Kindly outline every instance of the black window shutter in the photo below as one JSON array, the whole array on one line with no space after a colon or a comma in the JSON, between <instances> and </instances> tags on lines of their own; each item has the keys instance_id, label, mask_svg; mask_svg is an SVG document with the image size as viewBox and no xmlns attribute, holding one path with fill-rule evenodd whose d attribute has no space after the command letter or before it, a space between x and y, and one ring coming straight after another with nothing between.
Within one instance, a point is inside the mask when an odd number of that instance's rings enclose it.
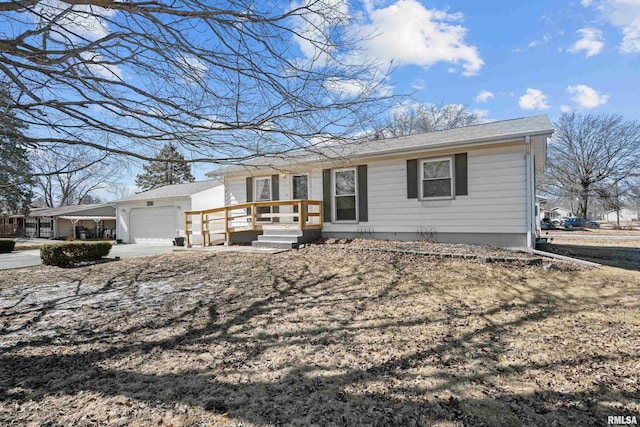
<instances>
[{"instance_id":1,"label":"black window shutter","mask_svg":"<svg viewBox=\"0 0 640 427\"><path fill-rule=\"evenodd\" d=\"M272 184L272 200L277 201L275 200L279 200L279 174L275 174L271 176ZM272 212L275 213L279 213L279 207L277 206L273 206L272 208ZM279 218L273 218L273 222L279 222Z\"/></svg>"},{"instance_id":2,"label":"black window shutter","mask_svg":"<svg viewBox=\"0 0 640 427\"><path fill-rule=\"evenodd\" d=\"M251 177L247 177L246 180L246 202L248 203L253 201L253 178Z\"/></svg>"},{"instance_id":3,"label":"black window shutter","mask_svg":"<svg viewBox=\"0 0 640 427\"><path fill-rule=\"evenodd\" d=\"M323 169L322 173L323 179L323 222L331 222L331 214L332 210L331 197L331 169Z\"/></svg>"},{"instance_id":4,"label":"black window shutter","mask_svg":"<svg viewBox=\"0 0 640 427\"><path fill-rule=\"evenodd\" d=\"M460 153L455 155L455 195L468 195L468 185L467 162L467 153Z\"/></svg>"},{"instance_id":5,"label":"black window shutter","mask_svg":"<svg viewBox=\"0 0 640 427\"><path fill-rule=\"evenodd\" d=\"M407 161L407 198L411 199L413 198L418 199L418 163L417 159L411 159Z\"/></svg>"},{"instance_id":6,"label":"black window shutter","mask_svg":"<svg viewBox=\"0 0 640 427\"><path fill-rule=\"evenodd\" d=\"M279 200L279 176L278 174L274 174L271 178L272 178L272 200L276 201Z\"/></svg>"},{"instance_id":7,"label":"black window shutter","mask_svg":"<svg viewBox=\"0 0 640 427\"><path fill-rule=\"evenodd\" d=\"M249 203L253 201L253 178L251 177L247 177L246 180L246 202ZM246 211L247 215L251 215L251 208L247 208Z\"/></svg>"},{"instance_id":8,"label":"black window shutter","mask_svg":"<svg viewBox=\"0 0 640 427\"><path fill-rule=\"evenodd\" d=\"M358 183L358 221L363 222L368 221L368 205L367 182L367 165L360 165L357 167Z\"/></svg>"}]
</instances>

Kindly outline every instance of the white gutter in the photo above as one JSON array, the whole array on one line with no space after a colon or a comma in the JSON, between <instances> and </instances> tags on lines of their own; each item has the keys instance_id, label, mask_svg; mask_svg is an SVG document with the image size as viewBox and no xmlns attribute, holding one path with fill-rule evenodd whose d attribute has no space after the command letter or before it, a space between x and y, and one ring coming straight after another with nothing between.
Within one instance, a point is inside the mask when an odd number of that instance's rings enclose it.
<instances>
[{"instance_id":1,"label":"white gutter","mask_svg":"<svg viewBox=\"0 0 640 427\"><path fill-rule=\"evenodd\" d=\"M596 263L576 258L566 256L534 249L530 253L550 258L553 258L561 260L580 264L588 266L596 267L600 267L603 265Z\"/></svg>"},{"instance_id":2,"label":"white gutter","mask_svg":"<svg viewBox=\"0 0 640 427\"><path fill-rule=\"evenodd\" d=\"M532 168L532 161L533 157L531 140L528 134L525 138L525 156L526 176L525 183L526 213L527 247L529 251L536 249L535 248L534 234L532 231L534 225L533 222L533 209L535 201L535 191L531 189L533 185ZM533 194L533 200L531 199Z\"/></svg>"}]
</instances>

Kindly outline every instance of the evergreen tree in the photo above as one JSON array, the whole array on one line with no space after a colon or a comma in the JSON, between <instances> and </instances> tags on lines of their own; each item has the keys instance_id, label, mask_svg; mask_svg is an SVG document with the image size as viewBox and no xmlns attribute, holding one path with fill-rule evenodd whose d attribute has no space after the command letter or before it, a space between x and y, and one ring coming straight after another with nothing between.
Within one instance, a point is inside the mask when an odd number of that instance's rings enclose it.
<instances>
[{"instance_id":1,"label":"evergreen tree","mask_svg":"<svg viewBox=\"0 0 640 427\"><path fill-rule=\"evenodd\" d=\"M28 213L33 194L32 189L33 184L29 162L26 149L21 143L20 130L27 126L11 113L8 107L8 94L0 89L0 210L9 213Z\"/></svg>"},{"instance_id":2,"label":"evergreen tree","mask_svg":"<svg viewBox=\"0 0 640 427\"><path fill-rule=\"evenodd\" d=\"M172 143L167 143L162 149L156 158L163 160L154 161L150 161L147 165L143 166L144 172L136 176L136 185L144 191L153 189L167 185L196 181L191 173L189 164L186 162L184 157L176 148Z\"/></svg>"}]
</instances>

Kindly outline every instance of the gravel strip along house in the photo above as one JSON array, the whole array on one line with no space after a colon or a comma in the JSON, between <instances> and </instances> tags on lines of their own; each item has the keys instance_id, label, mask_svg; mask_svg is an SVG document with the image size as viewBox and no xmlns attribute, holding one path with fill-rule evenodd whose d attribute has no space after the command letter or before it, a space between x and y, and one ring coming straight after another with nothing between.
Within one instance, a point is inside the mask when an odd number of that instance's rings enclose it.
<instances>
[{"instance_id":1,"label":"gravel strip along house","mask_svg":"<svg viewBox=\"0 0 640 427\"><path fill-rule=\"evenodd\" d=\"M281 158L266 158L236 166L221 168L206 174L224 181L224 206L210 205L210 209L185 211L185 228L188 238L193 234L206 236L212 233L224 233L228 244L252 241L254 246L292 247L320 236L346 238L361 237L396 240L427 240L450 243L484 244L513 249L531 249L535 246L536 226L535 177L544 170L548 138L553 134L553 127L548 117L541 115L388 139L345 142L328 142L316 147L317 153L301 152Z\"/></svg>"}]
</instances>

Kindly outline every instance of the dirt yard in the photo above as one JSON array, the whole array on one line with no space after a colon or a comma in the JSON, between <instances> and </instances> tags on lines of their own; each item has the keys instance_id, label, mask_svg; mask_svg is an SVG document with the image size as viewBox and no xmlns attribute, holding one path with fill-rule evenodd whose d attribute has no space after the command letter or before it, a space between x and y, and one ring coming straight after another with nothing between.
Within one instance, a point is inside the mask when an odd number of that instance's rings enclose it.
<instances>
[{"instance_id":1,"label":"dirt yard","mask_svg":"<svg viewBox=\"0 0 640 427\"><path fill-rule=\"evenodd\" d=\"M349 425L440 425L444 426L607 425L607 415L640 416L640 273L611 268L554 270L516 265L359 251L347 246L318 245L276 255L192 253L158 255L71 269L39 267L1 272L0 283L0 425Z\"/></svg>"},{"instance_id":2,"label":"dirt yard","mask_svg":"<svg viewBox=\"0 0 640 427\"><path fill-rule=\"evenodd\" d=\"M581 245L590 246L611 247L634 248L640 248L640 231L636 230L589 229L577 230L544 230L542 235L553 238L553 243L560 244Z\"/></svg>"}]
</instances>

